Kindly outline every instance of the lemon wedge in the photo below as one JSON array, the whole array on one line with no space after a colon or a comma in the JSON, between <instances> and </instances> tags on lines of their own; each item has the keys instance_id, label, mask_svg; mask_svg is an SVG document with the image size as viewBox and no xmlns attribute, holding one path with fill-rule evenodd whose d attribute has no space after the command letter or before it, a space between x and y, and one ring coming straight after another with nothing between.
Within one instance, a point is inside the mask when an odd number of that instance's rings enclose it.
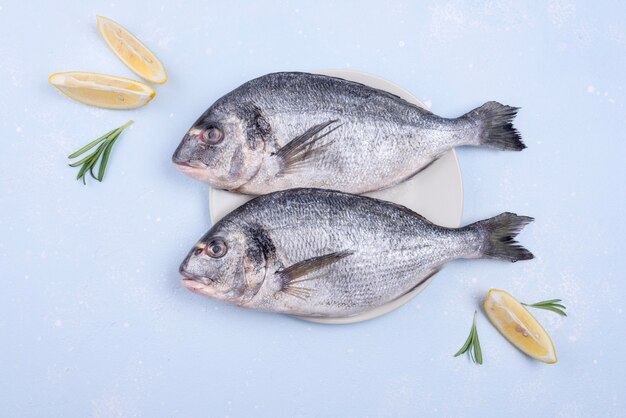
<instances>
[{"instance_id":1,"label":"lemon wedge","mask_svg":"<svg viewBox=\"0 0 626 418\"><path fill-rule=\"evenodd\" d=\"M49 77L48 81L68 97L85 104L110 109L133 109L146 105L155 95L155 89L141 82L129 79L104 74L84 72L63 72L53 74Z\"/></svg>"},{"instance_id":2,"label":"lemon wedge","mask_svg":"<svg viewBox=\"0 0 626 418\"><path fill-rule=\"evenodd\" d=\"M139 76L150 82L158 84L162 84L166 82L168 78L164 67L155 55L140 41L131 33L119 24L108 18L101 16L97 16L98 29L107 44L120 60Z\"/></svg>"},{"instance_id":3,"label":"lemon wedge","mask_svg":"<svg viewBox=\"0 0 626 418\"><path fill-rule=\"evenodd\" d=\"M547 363L552 364L557 362L556 352L551 338L537 320L530 314L526 308L511 295L505 291L491 288L484 303L484 308L487 316L493 324L507 340L525 354L537 360Z\"/></svg>"}]
</instances>

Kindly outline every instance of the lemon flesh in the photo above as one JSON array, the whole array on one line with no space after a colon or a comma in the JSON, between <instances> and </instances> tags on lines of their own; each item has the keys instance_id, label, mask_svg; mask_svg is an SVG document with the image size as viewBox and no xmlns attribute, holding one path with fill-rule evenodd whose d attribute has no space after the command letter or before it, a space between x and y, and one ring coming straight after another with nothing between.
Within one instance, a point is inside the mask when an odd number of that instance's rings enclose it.
<instances>
[{"instance_id":1,"label":"lemon flesh","mask_svg":"<svg viewBox=\"0 0 626 418\"><path fill-rule=\"evenodd\" d=\"M64 72L51 75L48 81L65 95L79 102L93 106L111 109L133 109L146 105L155 95L155 90L151 87L138 81L104 74L83 72Z\"/></svg>"},{"instance_id":2,"label":"lemon flesh","mask_svg":"<svg viewBox=\"0 0 626 418\"><path fill-rule=\"evenodd\" d=\"M541 325L528 311L522 304L506 291L491 288L484 303L485 313L492 323L508 341L525 354L537 360L551 364L558 362L554 346L550 337Z\"/></svg>"},{"instance_id":3,"label":"lemon flesh","mask_svg":"<svg viewBox=\"0 0 626 418\"><path fill-rule=\"evenodd\" d=\"M150 51L144 44L131 33L119 24L108 18L101 16L97 16L98 29L107 44L120 60L139 76L150 82L158 84L162 84L166 82L168 78L164 67L155 54Z\"/></svg>"}]
</instances>

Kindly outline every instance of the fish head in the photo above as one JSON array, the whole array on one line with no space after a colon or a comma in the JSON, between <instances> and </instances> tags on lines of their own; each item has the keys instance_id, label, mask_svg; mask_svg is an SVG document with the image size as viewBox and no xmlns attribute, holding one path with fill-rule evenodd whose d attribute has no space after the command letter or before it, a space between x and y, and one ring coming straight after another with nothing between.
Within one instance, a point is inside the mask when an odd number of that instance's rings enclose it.
<instances>
[{"instance_id":1,"label":"fish head","mask_svg":"<svg viewBox=\"0 0 626 418\"><path fill-rule=\"evenodd\" d=\"M221 105L217 104L208 109L193 125L186 133L173 155L172 160L179 170L194 178L208 183L214 187L229 190L234 190L246 183L258 172L262 163L264 152L264 142L250 130L248 112L244 109Z\"/></svg>"},{"instance_id":2,"label":"fish head","mask_svg":"<svg viewBox=\"0 0 626 418\"><path fill-rule=\"evenodd\" d=\"M198 242L191 250L181 265L179 270L183 277L182 282L183 286L196 293L218 299L236 305L244 305L257 294L265 278L266 266L266 259L263 253L254 242L250 234L245 231L230 228L220 222L205 235Z\"/></svg>"}]
</instances>

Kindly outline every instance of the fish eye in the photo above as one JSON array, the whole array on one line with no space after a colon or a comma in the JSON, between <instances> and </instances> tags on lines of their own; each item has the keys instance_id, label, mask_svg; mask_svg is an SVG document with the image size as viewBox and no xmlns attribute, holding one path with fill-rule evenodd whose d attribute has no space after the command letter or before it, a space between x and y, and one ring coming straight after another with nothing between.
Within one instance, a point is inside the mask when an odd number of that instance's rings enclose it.
<instances>
[{"instance_id":1,"label":"fish eye","mask_svg":"<svg viewBox=\"0 0 626 418\"><path fill-rule=\"evenodd\" d=\"M219 128L215 127L209 127L208 129L201 131L199 136L199 140L207 144L213 145L217 144L223 140L223 132Z\"/></svg>"},{"instance_id":2,"label":"fish eye","mask_svg":"<svg viewBox=\"0 0 626 418\"><path fill-rule=\"evenodd\" d=\"M225 242L219 239L213 239L205 248L206 252L210 257L215 258L220 258L224 256L227 252L227 247Z\"/></svg>"}]
</instances>

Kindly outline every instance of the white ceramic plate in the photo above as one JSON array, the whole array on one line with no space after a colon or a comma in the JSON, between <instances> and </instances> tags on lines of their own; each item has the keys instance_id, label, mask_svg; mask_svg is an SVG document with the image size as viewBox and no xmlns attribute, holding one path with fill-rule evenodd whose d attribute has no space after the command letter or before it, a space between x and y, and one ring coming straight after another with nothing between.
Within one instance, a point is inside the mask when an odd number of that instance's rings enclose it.
<instances>
[{"instance_id":1,"label":"white ceramic plate","mask_svg":"<svg viewBox=\"0 0 626 418\"><path fill-rule=\"evenodd\" d=\"M437 224L449 227L459 227L461 220L463 205L463 189L460 169L456 153L452 150L444 155L413 178L392 188L367 194L370 196L404 205ZM348 70L324 70L317 73L337 77L362 83L395 94L412 103L425 108L424 104L410 93L399 86L374 75ZM210 188L209 193L209 203L211 222L215 223L231 211L252 198L252 196L237 194L221 190ZM334 324L351 323L358 322L374 318L389 312L405 304L419 293L435 277L433 276L425 284L414 291L390 303L363 314L348 318L334 319L321 319L301 318L314 322Z\"/></svg>"}]
</instances>

